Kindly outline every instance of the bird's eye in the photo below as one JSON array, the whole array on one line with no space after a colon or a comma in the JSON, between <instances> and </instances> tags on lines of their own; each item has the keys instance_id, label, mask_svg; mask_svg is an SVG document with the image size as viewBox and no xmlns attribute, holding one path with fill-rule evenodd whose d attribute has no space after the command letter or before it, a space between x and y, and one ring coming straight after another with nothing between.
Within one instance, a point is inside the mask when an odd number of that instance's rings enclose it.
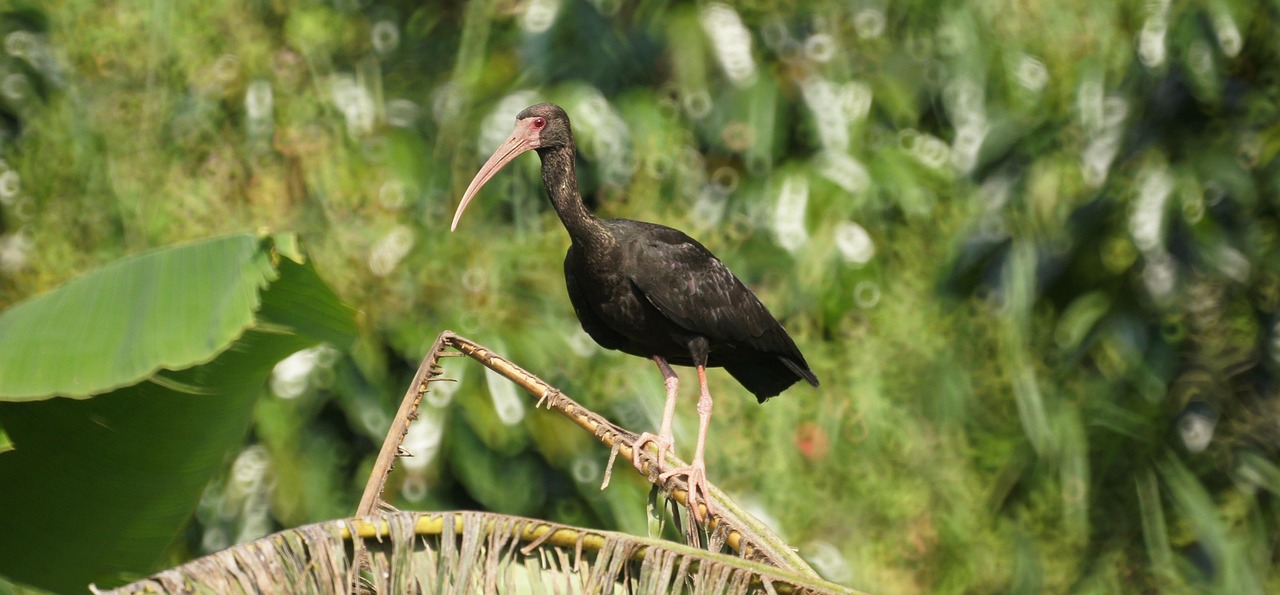
<instances>
[{"instance_id":1,"label":"bird's eye","mask_svg":"<svg viewBox=\"0 0 1280 595\"><path fill-rule=\"evenodd\" d=\"M542 117L537 117L533 119L532 124L535 129L540 129L544 127L547 121Z\"/></svg>"}]
</instances>

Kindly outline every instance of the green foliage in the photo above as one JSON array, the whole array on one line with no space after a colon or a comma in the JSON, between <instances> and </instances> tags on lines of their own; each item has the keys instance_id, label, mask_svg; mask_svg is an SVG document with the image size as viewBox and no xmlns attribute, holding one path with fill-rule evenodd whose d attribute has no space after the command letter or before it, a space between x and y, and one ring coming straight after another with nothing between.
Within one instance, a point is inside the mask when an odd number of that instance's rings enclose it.
<instances>
[{"instance_id":1,"label":"green foliage","mask_svg":"<svg viewBox=\"0 0 1280 595\"><path fill-rule=\"evenodd\" d=\"M350 509L397 399L431 338L447 327L487 344L633 430L655 428L663 390L652 364L595 348L576 327L559 275L567 240L542 196L535 157L523 158L488 185L457 234L447 234L448 217L472 174L526 105L548 99L567 107L580 143L582 190L597 213L673 224L710 246L782 318L824 383L819 393L797 388L761 407L718 371L710 376L717 402L708 461L711 479L773 522L826 576L873 592L1276 590L1277 496L1277 224L1280 55L1274 50L1275 7L1249 2L754 2L723 5L572 0L495 3L225 1L180 11L165 4L68 2L6 9L0 33L29 32L32 51L5 52L0 72L22 75L39 91L0 104L0 304L12 304L122 255L227 231L262 228L296 230L336 291L365 314L351 353L300 360L273 375L276 394L253 413L253 440L207 493L195 527L170 553L179 559ZM392 477L402 506L433 509L487 507L581 524L645 530L643 484L619 468L608 492L596 491L605 453L468 371L449 370L463 380L457 392L426 402L413 460ZM686 448L694 428L692 397L679 407L677 448ZM522 472L500 476L504 461L520 461Z\"/></svg>"},{"instance_id":2,"label":"green foliage","mask_svg":"<svg viewBox=\"0 0 1280 595\"><path fill-rule=\"evenodd\" d=\"M327 339L344 346L354 333L351 314L310 268L277 252L272 239L235 235L148 253L103 267L0 313L4 357L0 361L0 420L11 443L9 452L0 452L0 524L6 537L0 541L0 571L10 578L57 591L81 590L89 582L107 583L151 570L190 516L210 479L221 469L228 451L243 442L253 408L274 365L288 355ZM300 258L291 238L281 237L285 250Z\"/></svg>"},{"instance_id":3,"label":"green foliage","mask_svg":"<svg viewBox=\"0 0 1280 595\"><path fill-rule=\"evenodd\" d=\"M0 391L8 401L41 400L54 396L83 398L137 383L161 370L183 369L209 360L253 323L259 304L259 290L275 278L270 251L262 249L257 239L244 234L121 261L75 279L49 293L11 307L0 318Z\"/></svg>"}]
</instances>

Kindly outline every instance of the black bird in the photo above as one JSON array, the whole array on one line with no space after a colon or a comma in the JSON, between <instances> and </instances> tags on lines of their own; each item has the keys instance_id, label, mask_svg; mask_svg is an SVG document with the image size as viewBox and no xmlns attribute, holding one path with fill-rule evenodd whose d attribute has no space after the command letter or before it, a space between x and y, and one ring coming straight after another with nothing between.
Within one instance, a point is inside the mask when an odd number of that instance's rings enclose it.
<instances>
[{"instance_id":1,"label":"black bird","mask_svg":"<svg viewBox=\"0 0 1280 595\"><path fill-rule=\"evenodd\" d=\"M670 364L696 367L700 386L698 439L692 465L663 473L661 479L684 475L688 486L687 505L700 520L699 499L711 510L705 474L704 448L712 407L705 374L706 367L723 367L762 403L802 379L816 387L819 382L792 339L756 296L708 249L679 230L655 224L623 219L599 219L588 212L578 191L575 167L575 145L567 114L555 104L544 103L530 106L518 114L515 129L471 181L454 216L450 231L455 229L464 210L483 185L504 166L525 151L536 150L541 159L544 186L572 241L563 265L569 298L583 329L601 346L654 360L664 377L667 395L659 436L644 432L635 443L632 463L640 467L639 452L648 441L657 444L659 462L673 445L672 426L678 381Z\"/></svg>"}]
</instances>

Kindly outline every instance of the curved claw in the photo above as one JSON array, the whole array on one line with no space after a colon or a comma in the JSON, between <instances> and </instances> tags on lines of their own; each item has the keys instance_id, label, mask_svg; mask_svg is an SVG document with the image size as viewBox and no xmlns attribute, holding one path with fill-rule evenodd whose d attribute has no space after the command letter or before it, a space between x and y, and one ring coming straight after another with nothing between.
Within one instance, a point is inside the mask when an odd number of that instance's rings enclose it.
<instances>
[{"instance_id":1,"label":"curved claw","mask_svg":"<svg viewBox=\"0 0 1280 595\"><path fill-rule=\"evenodd\" d=\"M636 469L642 471L642 454L645 445L651 442L657 446L657 463L659 468L665 459L666 453L673 447L673 441L667 437L644 432L637 437L632 446L632 462Z\"/></svg>"},{"instance_id":2,"label":"curved claw","mask_svg":"<svg viewBox=\"0 0 1280 595\"><path fill-rule=\"evenodd\" d=\"M705 465L699 465L695 464L675 469L661 474L658 479L664 481L671 477L683 475L686 479L687 489L686 503L695 521L701 523L705 520L698 505L700 501L706 509L708 516L715 511L711 502L706 474Z\"/></svg>"}]
</instances>

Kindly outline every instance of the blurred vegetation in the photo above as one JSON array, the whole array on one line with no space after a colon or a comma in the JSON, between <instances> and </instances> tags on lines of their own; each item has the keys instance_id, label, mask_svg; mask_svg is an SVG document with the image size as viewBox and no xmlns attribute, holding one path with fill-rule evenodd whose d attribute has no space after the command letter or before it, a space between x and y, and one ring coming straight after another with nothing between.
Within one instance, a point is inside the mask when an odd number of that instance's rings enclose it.
<instances>
[{"instance_id":1,"label":"blurred vegetation","mask_svg":"<svg viewBox=\"0 0 1280 595\"><path fill-rule=\"evenodd\" d=\"M225 457L241 448L264 385L279 362L297 352L325 343L347 347L357 332L353 314L310 268L295 236L236 234L154 250L104 266L0 312L0 433L11 439L12 448L0 454L0 534L0 575L60 592L83 591L86 585L149 570L187 524L209 482L223 470Z\"/></svg>"},{"instance_id":2,"label":"blurred vegetation","mask_svg":"<svg viewBox=\"0 0 1280 595\"><path fill-rule=\"evenodd\" d=\"M1280 6L1235 0L1010 2L752 1L736 5L570 0L434 3L373 0L226 0L175 6L167 2L0 2L0 307L122 255L187 239L262 227L300 233L324 278L363 313L361 340L350 353L314 349L279 365L248 442L208 493L173 562L289 526L348 515L397 401L431 339L445 327L485 343L632 430L656 428L664 389L651 363L596 348L579 329L565 298L560 264L568 239L543 198L533 156L493 181L455 235L447 221L467 181L527 104L550 99L567 108L580 141L582 190L598 213L673 224L699 238L757 291L790 330L824 383L817 393L800 387L761 407L720 371L711 376L717 400L709 476L777 527L828 578L874 592L1214 590L1275 593L1280 482L1278 181L1280 48L1273 42ZM416 454L395 475L398 505L420 509L479 508L644 534L644 485L620 471L607 491L597 490L606 453L474 366L450 360L458 391L432 397L406 445ZM692 396L681 406L676 438L682 455L695 430Z\"/></svg>"}]
</instances>

